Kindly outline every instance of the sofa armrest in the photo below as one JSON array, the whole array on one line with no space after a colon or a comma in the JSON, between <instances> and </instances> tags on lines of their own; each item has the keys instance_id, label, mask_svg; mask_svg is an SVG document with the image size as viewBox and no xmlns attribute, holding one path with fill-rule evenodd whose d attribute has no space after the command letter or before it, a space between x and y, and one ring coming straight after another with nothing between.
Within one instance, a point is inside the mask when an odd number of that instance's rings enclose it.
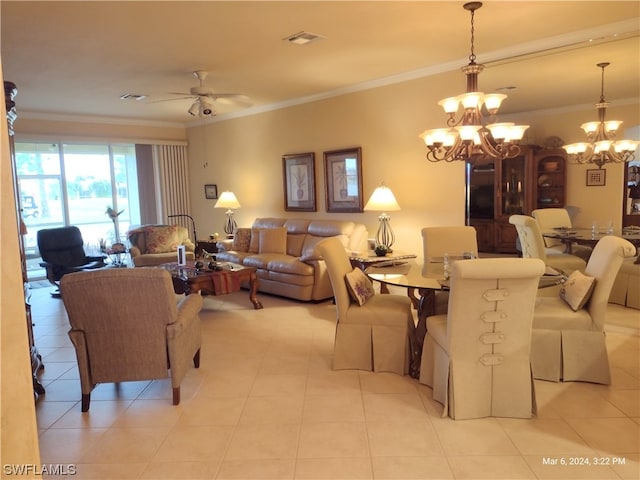
<instances>
[{"instance_id":1,"label":"sofa armrest","mask_svg":"<svg viewBox=\"0 0 640 480\"><path fill-rule=\"evenodd\" d=\"M184 245L187 251L195 252L195 245L191 240L190 238L186 238L182 241L182 245Z\"/></svg>"},{"instance_id":2,"label":"sofa armrest","mask_svg":"<svg viewBox=\"0 0 640 480\"><path fill-rule=\"evenodd\" d=\"M233 239L225 239L217 242L216 245L218 249L218 252L229 251L231 250L233 242Z\"/></svg>"},{"instance_id":3,"label":"sofa armrest","mask_svg":"<svg viewBox=\"0 0 640 480\"><path fill-rule=\"evenodd\" d=\"M139 247L135 246L131 246L129 250L130 256L133 258L141 255L142 253Z\"/></svg>"}]
</instances>

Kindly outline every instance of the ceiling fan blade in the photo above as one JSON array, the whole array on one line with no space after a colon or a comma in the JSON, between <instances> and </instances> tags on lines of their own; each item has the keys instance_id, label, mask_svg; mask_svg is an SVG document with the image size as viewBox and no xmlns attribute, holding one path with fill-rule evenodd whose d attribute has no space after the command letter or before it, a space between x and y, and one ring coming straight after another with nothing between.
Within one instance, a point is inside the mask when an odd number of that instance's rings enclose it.
<instances>
[{"instance_id":1,"label":"ceiling fan blade","mask_svg":"<svg viewBox=\"0 0 640 480\"><path fill-rule=\"evenodd\" d=\"M180 98L175 98L159 100L146 102L147 103L160 103L173 101L189 99L193 99L197 97L189 96L184 96Z\"/></svg>"},{"instance_id":2,"label":"ceiling fan blade","mask_svg":"<svg viewBox=\"0 0 640 480\"><path fill-rule=\"evenodd\" d=\"M247 107L253 105L249 97L245 95L240 94L226 93L220 94L214 94L211 96L214 100L218 101L222 104L243 106Z\"/></svg>"}]
</instances>

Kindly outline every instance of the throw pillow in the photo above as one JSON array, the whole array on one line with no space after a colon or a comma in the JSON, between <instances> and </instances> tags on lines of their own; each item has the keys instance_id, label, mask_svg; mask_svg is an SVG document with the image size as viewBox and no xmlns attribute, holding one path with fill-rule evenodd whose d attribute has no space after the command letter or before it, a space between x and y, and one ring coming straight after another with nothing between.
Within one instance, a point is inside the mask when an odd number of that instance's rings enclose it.
<instances>
[{"instance_id":1,"label":"throw pillow","mask_svg":"<svg viewBox=\"0 0 640 480\"><path fill-rule=\"evenodd\" d=\"M158 226L150 226L145 228L145 240L147 251L147 253L166 253L175 252L179 243L176 225L162 227Z\"/></svg>"},{"instance_id":2,"label":"throw pillow","mask_svg":"<svg viewBox=\"0 0 640 480\"><path fill-rule=\"evenodd\" d=\"M595 278L585 275L577 270L568 277L560 291L560 297L571 307L573 311L577 311L583 307L588 301L595 287Z\"/></svg>"},{"instance_id":3,"label":"throw pillow","mask_svg":"<svg viewBox=\"0 0 640 480\"><path fill-rule=\"evenodd\" d=\"M345 279L351 297L357 302L359 306L363 306L368 300L374 296L374 289L371 280L366 276L362 270L358 268L354 268L353 271L346 274Z\"/></svg>"},{"instance_id":4,"label":"throw pillow","mask_svg":"<svg viewBox=\"0 0 640 480\"><path fill-rule=\"evenodd\" d=\"M249 250L250 253L258 253L259 249L259 233L261 229L257 228L251 228L251 236Z\"/></svg>"},{"instance_id":5,"label":"throw pillow","mask_svg":"<svg viewBox=\"0 0 640 480\"><path fill-rule=\"evenodd\" d=\"M269 253L286 254L287 229L283 226L278 228L271 228L261 229L259 233L259 253Z\"/></svg>"},{"instance_id":6,"label":"throw pillow","mask_svg":"<svg viewBox=\"0 0 640 480\"><path fill-rule=\"evenodd\" d=\"M234 251L244 252L248 252L249 250L251 239L251 228L238 228L235 233L231 248Z\"/></svg>"}]
</instances>

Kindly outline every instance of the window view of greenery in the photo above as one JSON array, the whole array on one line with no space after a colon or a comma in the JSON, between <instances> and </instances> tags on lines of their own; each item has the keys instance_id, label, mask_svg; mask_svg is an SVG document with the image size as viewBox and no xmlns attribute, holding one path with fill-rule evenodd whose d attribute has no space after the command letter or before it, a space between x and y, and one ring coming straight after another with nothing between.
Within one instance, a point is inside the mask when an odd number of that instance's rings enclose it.
<instances>
[{"instance_id":1,"label":"window view of greenery","mask_svg":"<svg viewBox=\"0 0 640 480\"><path fill-rule=\"evenodd\" d=\"M23 220L27 228L27 233L24 237L27 259L29 280L44 278L44 272L39 265L40 257L37 247L37 232L42 229L74 225L81 230L87 254L98 254L100 244L109 245L118 242L126 243L125 234L130 225L140 223L139 200L137 188L137 176L134 145L31 143L16 142L16 161Z\"/></svg>"}]
</instances>

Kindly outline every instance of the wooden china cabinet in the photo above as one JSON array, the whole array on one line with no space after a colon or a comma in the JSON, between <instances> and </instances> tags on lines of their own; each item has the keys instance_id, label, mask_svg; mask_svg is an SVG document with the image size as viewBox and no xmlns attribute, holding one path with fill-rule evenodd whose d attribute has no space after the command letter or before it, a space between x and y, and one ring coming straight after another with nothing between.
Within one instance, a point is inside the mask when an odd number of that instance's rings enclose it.
<instances>
[{"instance_id":1,"label":"wooden china cabinet","mask_svg":"<svg viewBox=\"0 0 640 480\"><path fill-rule=\"evenodd\" d=\"M16 86L13 82L5 81L4 84L5 100L9 138L9 143L12 166L12 171L14 183L14 198L17 211L17 224L20 256L21 262L22 277L24 288L24 296L26 316L26 321L33 379L34 394L37 401L38 396L45 393L45 390L37 378L36 374L39 369L43 368L41 357L35 345L31 309L29 301L30 297L30 289L27 276L26 254L23 235L26 234L26 226L22 219L22 213L18 187L18 182L16 166L14 140L14 123L17 117L14 99L17 94L17 90Z\"/></svg>"},{"instance_id":2,"label":"wooden china cabinet","mask_svg":"<svg viewBox=\"0 0 640 480\"><path fill-rule=\"evenodd\" d=\"M531 215L532 210L539 208L560 207L564 206L565 200L566 157L563 150L545 149L531 145L523 145L519 156L502 160L491 158L483 158L467 164L466 171L467 200L466 205L466 223L476 228L478 239L478 249L482 252L517 253L517 233L514 226L509 223L509 217L514 214Z\"/></svg>"}]
</instances>

